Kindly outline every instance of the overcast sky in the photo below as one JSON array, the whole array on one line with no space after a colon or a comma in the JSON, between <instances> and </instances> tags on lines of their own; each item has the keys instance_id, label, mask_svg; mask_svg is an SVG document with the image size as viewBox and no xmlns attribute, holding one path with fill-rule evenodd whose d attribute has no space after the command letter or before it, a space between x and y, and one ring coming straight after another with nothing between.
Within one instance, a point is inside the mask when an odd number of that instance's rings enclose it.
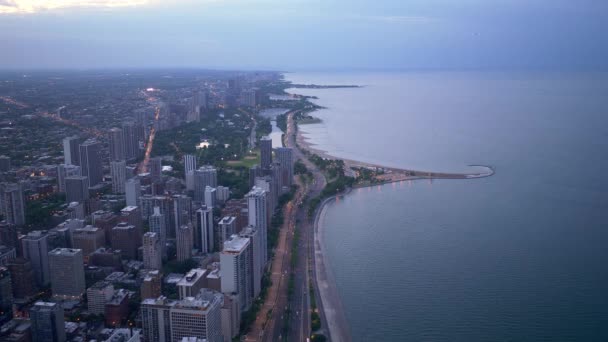
<instances>
[{"instance_id":1,"label":"overcast sky","mask_svg":"<svg viewBox=\"0 0 608 342\"><path fill-rule=\"evenodd\" d=\"M140 67L187 67L300 70L352 69L485 68L565 68L608 69L608 0L161 0L0 0L0 68L87 68Z\"/></svg>"}]
</instances>

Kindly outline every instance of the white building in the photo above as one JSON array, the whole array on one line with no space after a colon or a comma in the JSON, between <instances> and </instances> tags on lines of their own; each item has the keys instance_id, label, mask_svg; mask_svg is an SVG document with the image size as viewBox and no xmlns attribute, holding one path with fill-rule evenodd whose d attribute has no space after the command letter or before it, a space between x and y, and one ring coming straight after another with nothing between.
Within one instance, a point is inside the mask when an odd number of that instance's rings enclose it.
<instances>
[{"instance_id":1,"label":"white building","mask_svg":"<svg viewBox=\"0 0 608 342\"><path fill-rule=\"evenodd\" d=\"M228 241L224 242L224 246L220 255L221 291L224 293L234 293L238 294L239 301L242 311L246 311L251 305L253 296L251 283L252 281L252 269L250 245L250 239L245 237L240 237L234 234Z\"/></svg>"},{"instance_id":2,"label":"white building","mask_svg":"<svg viewBox=\"0 0 608 342\"><path fill-rule=\"evenodd\" d=\"M258 232L261 244L260 248L261 264L260 266L262 270L265 266L268 259L267 240L267 229L268 219L266 191L258 187L254 186L250 192L246 196L248 203L248 224L255 227Z\"/></svg>"},{"instance_id":3,"label":"white building","mask_svg":"<svg viewBox=\"0 0 608 342\"><path fill-rule=\"evenodd\" d=\"M209 207L214 208L216 205L216 189L209 186L208 185L205 189L204 200L204 204Z\"/></svg>"},{"instance_id":4,"label":"white building","mask_svg":"<svg viewBox=\"0 0 608 342\"><path fill-rule=\"evenodd\" d=\"M189 271L177 284L178 291L180 299L184 299L188 297L194 297L198 294L201 289L205 287L206 283L206 276L207 270L205 269L197 268Z\"/></svg>"},{"instance_id":5,"label":"white building","mask_svg":"<svg viewBox=\"0 0 608 342\"><path fill-rule=\"evenodd\" d=\"M220 243L222 243L227 240L228 240L231 235L238 233L236 230L236 221L237 221L236 217L231 216L227 216L222 218L219 222Z\"/></svg>"},{"instance_id":6,"label":"white building","mask_svg":"<svg viewBox=\"0 0 608 342\"><path fill-rule=\"evenodd\" d=\"M126 200L126 206L139 206L139 199L141 196L141 185L140 181L138 177L134 177L127 180L125 184Z\"/></svg>"},{"instance_id":7,"label":"white building","mask_svg":"<svg viewBox=\"0 0 608 342\"><path fill-rule=\"evenodd\" d=\"M195 237L199 237L200 239L197 246L202 253L210 253L214 251L214 236L213 215L211 207L204 205L196 211L195 219Z\"/></svg>"},{"instance_id":8,"label":"white building","mask_svg":"<svg viewBox=\"0 0 608 342\"><path fill-rule=\"evenodd\" d=\"M194 337L207 340L209 342L223 342L221 322L221 308L223 304L223 298L222 294L204 289L195 297L189 297L176 303L170 310L170 319L171 341L179 341L185 337Z\"/></svg>"}]
</instances>

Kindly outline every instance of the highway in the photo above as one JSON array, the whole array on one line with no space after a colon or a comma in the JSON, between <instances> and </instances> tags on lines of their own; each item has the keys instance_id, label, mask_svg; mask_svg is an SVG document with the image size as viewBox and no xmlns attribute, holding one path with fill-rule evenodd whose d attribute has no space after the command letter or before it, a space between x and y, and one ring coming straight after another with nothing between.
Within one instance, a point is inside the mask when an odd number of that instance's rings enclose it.
<instances>
[{"instance_id":1,"label":"highway","mask_svg":"<svg viewBox=\"0 0 608 342\"><path fill-rule=\"evenodd\" d=\"M300 159L313 174L313 181L308 184L298 183L299 187L295 210L289 212L290 216L289 221L294 223L299 237L297 247L297 260L293 269L291 267L291 262L284 263L283 272L286 278L293 272L294 279L292 296L289 297L287 289L288 278L285 282L285 290L280 292L276 302L275 308L272 312L271 319L267 325L263 341L306 341L310 336L311 327L310 316L310 303L309 292L311 276L314 264L313 238L314 226L307 214L308 207L305 200L319 195L326 184L325 178L315 165L310 162L296 146L296 127L293 119L294 111L288 114L288 124L286 136L286 146L293 149L294 160ZM288 243L288 248L291 249L292 244ZM296 205L303 202L303 205Z\"/></svg>"}]
</instances>

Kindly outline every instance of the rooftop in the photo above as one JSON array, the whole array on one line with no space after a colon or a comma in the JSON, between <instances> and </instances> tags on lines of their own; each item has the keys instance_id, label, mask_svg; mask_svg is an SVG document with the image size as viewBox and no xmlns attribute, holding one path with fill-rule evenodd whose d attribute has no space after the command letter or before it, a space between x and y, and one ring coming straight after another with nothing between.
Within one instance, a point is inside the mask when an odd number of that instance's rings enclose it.
<instances>
[{"instance_id":1,"label":"rooftop","mask_svg":"<svg viewBox=\"0 0 608 342\"><path fill-rule=\"evenodd\" d=\"M232 235L230 239L224 242L224 248L222 252L223 253L239 253L243 251L248 245L249 243L249 239L245 237L240 237L236 235Z\"/></svg>"}]
</instances>

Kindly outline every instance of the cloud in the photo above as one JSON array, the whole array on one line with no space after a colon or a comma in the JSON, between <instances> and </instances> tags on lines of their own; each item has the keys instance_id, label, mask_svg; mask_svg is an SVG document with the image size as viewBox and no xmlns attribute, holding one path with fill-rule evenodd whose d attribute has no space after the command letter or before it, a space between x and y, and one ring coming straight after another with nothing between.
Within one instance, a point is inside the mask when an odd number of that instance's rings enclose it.
<instances>
[{"instance_id":1,"label":"cloud","mask_svg":"<svg viewBox=\"0 0 608 342\"><path fill-rule=\"evenodd\" d=\"M48 0L44 1L36 0L0 0L0 14L15 13L32 13L51 10L71 8L105 8L128 7L138 6L147 4L151 2L150 0Z\"/></svg>"}]
</instances>

